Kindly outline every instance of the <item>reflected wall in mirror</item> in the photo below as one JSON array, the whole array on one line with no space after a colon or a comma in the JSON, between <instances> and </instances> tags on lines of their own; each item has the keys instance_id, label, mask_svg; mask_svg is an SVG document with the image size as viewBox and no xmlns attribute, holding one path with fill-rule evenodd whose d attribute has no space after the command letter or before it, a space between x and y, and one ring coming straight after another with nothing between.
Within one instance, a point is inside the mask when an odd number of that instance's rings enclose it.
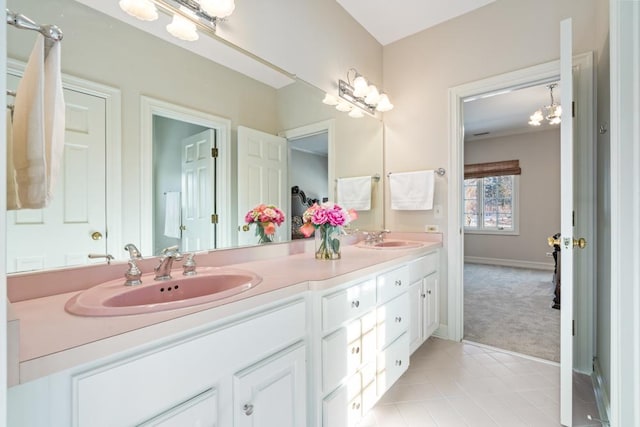
<instances>
[{"instance_id":1,"label":"reflected wall in mirror","mask_svg":"<svg viewBox=\"0 0 640 427\"><path fill-rule=\"evenodd\" d=\"M85 185L55 196L66 208L76 200L79 191L104 202L97 224L90 221L82 210L67 222L78 226L76 230L67 230L61 223L46 230L41 227L42 219L50 217L49 208L41 212L20 211L7 217L21 216L20 225L8 239L8 252L19 245L22 251L8 260L8 271L42 269L104 261L88 259L88 253L111 254L117 259L125 259L124 242L139 245L145 256L157 255L159 249L179 240L185 250L230 247L237 245L239 220L237 189L237 129L240 125L274 135L317 123L331 121L327 171L329 199L334 199L336 177L382 174L382 123L376 118L353 119L321 103L324 93L302 81L277 89L248 77L72 0L8 0L7 7L40 23L56 24L63 30L62 71L65 78L67 109L67 134L64 160L69 167L82 166L70 182ZM150 151L145 148L143 127L145 122L141 107L144 96L226 120L228 152L224 154L227 163L224 175L214 183L210 190L216 212L220 209L227 212L204 240L200 234L189 243L167 223L168 204L164 193L184 192L175 165L166 166L167 156L177 156L176 148L192 131L168 131L166 118L156 115ZM25 63L35 42L35 33L8 27L8 58ZM382 182L373 186L373 206L371 212L362 212L357 228L382 228ZM104 121L95 125L74 95L83 93L107 110L102 116ZM106 147L99 159L88 156L93 143L83 145L73 138L87 133L87 127L99 135ZM63 251L56 245L77 238L71 249ZM99 204L84 200L79 207L96 210ZM44 240L53 242L50 252L41 247ZM290 226L289 205L281 207L287 215L287 230ZM196 123L193 133L212 127ZM172 147L172 154L164 154L159 145ZM100 178L89 178L89 173L96 173ZM60 256L54 261L52 250ZM224 203L220 203L219 194L223 194ZM287 181L288 189L296 183Z\"/></svg>"}]
</instances>

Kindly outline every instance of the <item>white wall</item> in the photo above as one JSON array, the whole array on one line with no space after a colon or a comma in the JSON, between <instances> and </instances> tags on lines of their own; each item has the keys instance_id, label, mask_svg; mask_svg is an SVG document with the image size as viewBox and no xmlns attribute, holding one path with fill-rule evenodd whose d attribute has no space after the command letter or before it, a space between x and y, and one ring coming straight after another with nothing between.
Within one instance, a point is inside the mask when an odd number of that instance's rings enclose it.
<instances>
[{"instance_id":1,"label":"white wall","mask_svg":"<svg viewBox=\"0 0 640 427\"><path fill-rule=\"evenodd\" d=\"M572 17L574 29L574 52L579 53L602 48L602 35L594 31L597 18L597 4L603 0L543 0L532 2L525 0L499 0L482 8L384 47L384 88L394 99L395 109L385 114L385 171L404 171L447 167L449 161L448 118L448 89L469 82L559 59L559 23L563 18ZM447 212L447 178L437 180L435 198L435 203L443 206L443 219L435 219L432 212L415 212L385 211L385 227L393 230L422 231L426 224L439 224L441 230L447 230L449 216L457 213ZM443 255L441 263L442 279L440 320L442 324L447 325L447 258ZM444 247L448 246L449 235L444 234Z\"/></svg>"},{"instance_id":2,"label":"white wall","mask_svg":"<svg viewBox=\"0 0 640 427\"><path fill-rule=\"evenodd\" d=\"M464 243L465 257L477 257L501 260L520 261L523 266L531 263L532 267L553 266L553 259L546 257L546 253L551 251L545 239L560 231L560 133L557 129L465 142L464 151L464 163L468 164L509 160L519 160L522 173L519 178L518 216L519 222L519 235L511 235L465 234Z\"/></svg>"},{"instance_id":3,"label":"white wall","mask_svg":"<svg viewBox=\"0 0 640 427\"><path fill-rule=\"evenodd\" d=\"M328 179L328 160L327 156L320 155L299 150L291 150L290 167L290 182L292 186L295 185L299 186L300 190L304 191L306 197L322 201L323 197L329 197L327 185Z\"/></svg>"}]
</instances>

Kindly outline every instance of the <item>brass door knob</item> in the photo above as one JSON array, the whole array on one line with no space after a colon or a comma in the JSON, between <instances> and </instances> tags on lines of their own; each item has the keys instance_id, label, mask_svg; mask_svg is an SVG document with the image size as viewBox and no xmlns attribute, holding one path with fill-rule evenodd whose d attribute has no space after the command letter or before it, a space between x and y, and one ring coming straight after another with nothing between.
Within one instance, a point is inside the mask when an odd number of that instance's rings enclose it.
<instances>
[{"instance_id":1,"label":"brass door knob","mask_svg":"<svg viewBox=\"0 0 640 427\"><path fill-rule=\"evenodd\" d=\"M583 249L586 247L587 243L586 239L582 238L578 238L580 239L573 239L573 246L576 247L580 247L578 248Z\"/></svg>"},{"instance_id":2,"label":"brass door knob","mask_svg":"<svg viewBox=\"0 0 640 427\"><path fill-rule=\"evenodd\" d=\"M102 234L100 232L96 231L91 234L91 238L94 240L101 240L102 238Z\"/></svg>"},{"instance_id":3,"label":"brass door knob","mask_svg":"<svg viewBox=\"0 0 640 427\"><path fill-rule=\"evenodd\" d=\"M187 227L186 229L186 226L182 225L180 225L179 229L182 231L186 231Z\"/></svg>"},{"instance_id":4,"label":"brass door knob","mask_svg":"<svg viewBox=\"0 0 640 427\"><path fill-rule=\"evenodd\" d=\"M559 245L558 246L561 244L559 238L548 237L547 240L549 246L552 247L555 245Z\"/></svg>"}]
</instances>

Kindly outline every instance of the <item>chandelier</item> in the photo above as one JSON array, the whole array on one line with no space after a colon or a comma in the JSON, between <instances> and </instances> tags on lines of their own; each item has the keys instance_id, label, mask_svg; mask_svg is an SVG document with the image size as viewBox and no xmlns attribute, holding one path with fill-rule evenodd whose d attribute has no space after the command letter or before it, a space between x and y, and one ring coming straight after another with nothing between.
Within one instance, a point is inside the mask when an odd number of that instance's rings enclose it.
<instances>
[{"instance_id":1,"label":"chandelier","mask_svg":"<svg viewBox=\"0 0 640 427\"><path fill-rule=\"evenodd\" d=\"M545 106L538 110L534 112L534 114L530 116L530 121L527 123L532 126L540 126L543 120L546 119L549 124L553 125L560 124L561 122L562 107L555 102L553 94L553 89L559 85L557 83L547 85L550 91L550 105Z\"/></svg>"}]
</instances>

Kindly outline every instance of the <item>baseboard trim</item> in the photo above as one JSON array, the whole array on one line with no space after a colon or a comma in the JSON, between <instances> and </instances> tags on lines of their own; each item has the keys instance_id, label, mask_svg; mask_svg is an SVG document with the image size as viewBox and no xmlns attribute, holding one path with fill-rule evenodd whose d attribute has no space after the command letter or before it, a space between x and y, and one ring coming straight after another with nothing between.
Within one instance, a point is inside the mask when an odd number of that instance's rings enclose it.
<instances>
[{"instance_id":1,"label":"baseboard trim","mask_svg":"<svg viewBox=\"0 0 640 427\"><path fill-rule=\"evenodd\" d=\"M449 335L448 326L446 325L441 324L438 328L432 335L436 337L448 340L452 339Z\"/></svg>"},{"instance_id":2,"label":"baseboard trim","mask_svg":"<svg viewBox=\"0 0 640 427\"><path fill-rule=\"evenodd\" d=\"M596 402L599 414L599 418L603 420L610 420L610 401L605 386L605 381L600 367L598 358L596 356L593 361L593 372L591 376L593 384Z\"/></svg>"},{"instance_id":3,"label":"baseboard trim","mask_svg":"<svg viewBox=\"0 0 640 427\"><path fill-rule=\"evenodd\" d=\"M494 351L508 354L522 358L546 364L559 367L561 363L550 360L540 358L508 350L477 342L464 339L461 342L470 344L479 347Z\"/></svg>"},{"instance_id":4,"label":"baseboard trim","mask_svg":"<svg viewBox=\"0 0 640 427\"><path fill-rule=\"evenodd\" d=\"M493 265L532 269L553 271L556 266L552 263L548 263L534 262L521 260L492 258L469 256L464 256L464 263L471 263Z\"/></svg>"}]
</instances>

